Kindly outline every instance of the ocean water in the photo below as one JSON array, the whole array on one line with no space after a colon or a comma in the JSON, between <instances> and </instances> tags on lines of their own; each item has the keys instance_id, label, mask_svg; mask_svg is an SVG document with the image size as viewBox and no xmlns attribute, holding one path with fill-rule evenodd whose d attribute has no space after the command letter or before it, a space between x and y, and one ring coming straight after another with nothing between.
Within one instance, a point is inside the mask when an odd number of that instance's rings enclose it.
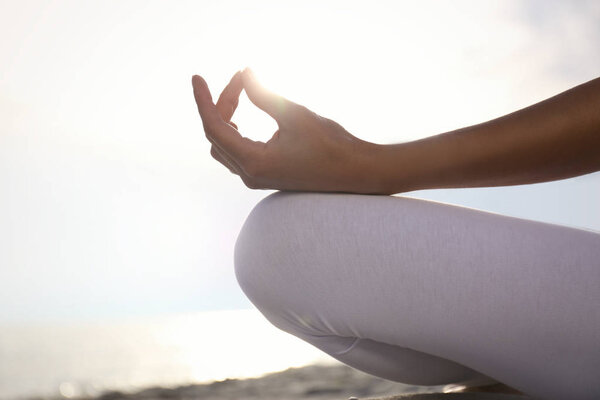
<instances>
[{"instance_id":1,"label":"ocean water","mask_svg":"<svg viewBox=\"0 0 600 400\"><path fill-rule=\"evenodd\" d=\"M225 379L259 376L266 373L314 363L336 363L333 359L309 344L272 326L257 310L236 310L207 312L125 320L69 323L5 324L0 327L0 399L59 396L67 398L82 395L96 395L107 390L131 391L152 385L171 386Z\"/></svg>"}]
</instances>

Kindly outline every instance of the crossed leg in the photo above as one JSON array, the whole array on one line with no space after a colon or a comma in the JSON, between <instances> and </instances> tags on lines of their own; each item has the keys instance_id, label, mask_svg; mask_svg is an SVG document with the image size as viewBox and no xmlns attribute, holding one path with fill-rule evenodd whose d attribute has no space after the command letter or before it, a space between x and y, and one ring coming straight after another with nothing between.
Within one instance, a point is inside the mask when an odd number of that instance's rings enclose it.
<instances>
[{"instance_id":1,"label":"crossed leg","mask_svg":"<svg viewBox=\"0 0 600 400\"><path fill-rule=\"evenodd\" d=\"M251 301L274 325L310 343L352 367L389 380L420 385L458 384L477 385L499 381L530 395L550 399L593 399L600 394L600 235L592 232L498 215L434 202L399 197L338 194L278 192L261 201L249 216L236 243L235 265L238 282Z\"/></svg>"}]
</instances>

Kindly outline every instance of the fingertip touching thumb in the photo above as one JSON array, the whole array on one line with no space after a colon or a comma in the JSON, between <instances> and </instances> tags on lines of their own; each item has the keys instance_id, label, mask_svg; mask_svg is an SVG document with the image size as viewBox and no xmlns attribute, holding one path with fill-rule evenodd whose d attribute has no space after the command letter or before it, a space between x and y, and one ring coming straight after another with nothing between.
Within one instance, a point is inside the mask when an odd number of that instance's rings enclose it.
<instances>
[{"instance_id":1,"label":"fingertip touching thumb","mask_svg":"<svg viewBox=\"0 0 600 400\"><path fill-rule=\"evenodd\" d=\"M252 92L252 90L257 91L257 90L262 88L253 71L248 67L246 67L242 72L242 79L245 88L249 88Z\"/></svg>"},{"instance_id":2,"label":"fingertip touching thumb","mask_svg":"<svg viewBox=\"0 0 600 400\"><path fill-rule=\"evenodd\" d=\"M281 97L269 91L262 86L251 69L247 67L243 71L243 75L242 79L244 88L248 96L252 103L276 119L280 117L284 101Z\"/></svg>"},{"instance_id":3,"label":"fingertip touching thumb","mask_svg":"<svg viewBox=\"0 0 600 400\"><path fill-rule=\"evenodd\" d=\"M245 67L243 71L242 72L243 75L251 79L256 79L256 77L253 70L249 67Z\"/></svg>"}]
</instances>

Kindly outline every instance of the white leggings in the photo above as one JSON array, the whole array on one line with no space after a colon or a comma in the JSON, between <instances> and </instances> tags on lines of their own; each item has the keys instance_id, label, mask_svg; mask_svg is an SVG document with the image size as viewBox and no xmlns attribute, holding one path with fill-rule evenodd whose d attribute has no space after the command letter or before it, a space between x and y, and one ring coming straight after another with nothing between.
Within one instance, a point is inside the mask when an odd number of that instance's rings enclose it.
<instances>
[{"instance_id":1,"label":"white leggings","mask_svg":"<svg viewBox=\"0 0 600 400\"><path fill-rule=\"evenodd\" d=\"M235 247L235 268L238 282L247 296L272 324L308 342L344 363L370 374L394 381L420 385L458 384L477 385L498 381L540 399L600 399L600 233L514 218L435 202L399 197L340 194L277 192L262 200L250 214L241 231Z\"/></svg>"}]
</instances>

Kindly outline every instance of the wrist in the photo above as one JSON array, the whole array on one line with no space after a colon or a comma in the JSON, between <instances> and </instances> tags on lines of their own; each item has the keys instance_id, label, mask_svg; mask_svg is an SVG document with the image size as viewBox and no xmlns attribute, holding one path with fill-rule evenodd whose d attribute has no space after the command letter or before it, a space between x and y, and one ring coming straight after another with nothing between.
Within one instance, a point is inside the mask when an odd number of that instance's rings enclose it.
<instances>
[{"instance_id":1,"label":"wrist","mask_svg":"<svg viewBox=\"0 0 600 400\"><path fill-rule=\"evenodd\" d=\"M439 187L443 187L447 184L445 175L448 171L448 167L451 163L452 151L448 148L444 149L439 146L436 138L432 137L414 141L396 144L380 145L373 151L376 155L374 163L378 176L379 194L394 194Z\"/></svg>"},{"instance_id":2,"label":"wrist","mask_svg":"<svg viewBox=\"0 0 600 400\"><path fill-rule=\"evenodd\" d=\"M370 189L366 193L374 194L389 195L414 190L411 186L410 178L411 174L410 164L406 144L379 144L369 143L366 150L367 158L366 166L363 171L363 180L369 183L363 187Z\"/></svg>"},{"instance_id":3,"label":"wrist","mask_svg":"<svg viewBox=\"0 0 600 400\"><path fill-rule=\"evenodd\" d=\"M375 162L378 176L379 192L382 194L392 195L398 193L407 192L413 190L411 186L410 173L411 165L409 160L406 143L396 144L378 145L376 152L377 156Z\"/></svg>"},{"instance_id":4,"label":"wrist","mask_svg":"<svg viewBox=\"0 0 600 400\"><path fill-rule=\"evenodd\" d=\"M354 164L353 179L354 185L350 192L388 195L438 187L443 187L447 184L445 175L448 171L448 166L453 153L449 148L440 148L436 138L432 137L414 141L396 144L378 144L361 141L360 148L356 153L360 156Z\"/></svg>"}]
</instances>

